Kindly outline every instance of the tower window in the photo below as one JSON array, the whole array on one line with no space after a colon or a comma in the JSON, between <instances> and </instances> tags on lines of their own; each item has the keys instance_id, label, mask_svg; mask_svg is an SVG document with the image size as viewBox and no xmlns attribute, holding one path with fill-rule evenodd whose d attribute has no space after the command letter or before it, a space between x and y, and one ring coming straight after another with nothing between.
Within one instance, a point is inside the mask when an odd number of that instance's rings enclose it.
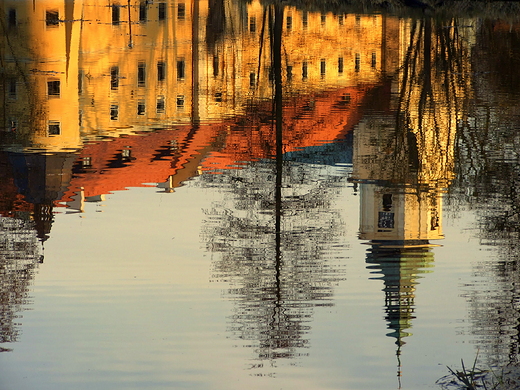
<instances>
[{"instance_id":1,"label":"tower window","mask_svg":"<svg viewBox=\"0 0 520 390\"><path fill-rule=\"evenodd\" d=\"M58 80L52 80L54 81L49 81L47 82L48 96L60 97L60 81Z\"/></svg>"},{"instance_id":2,"label":"tower window","mask_svg":"<svg viewBox=\"0 0 520 390\"><path fill-rule=\"evenodd\" d=\"M59 14L58 10L47 10L46 13L46 26L49 27L58 26L59 24Z\"/></svg>"},{"instance_id":3,"label":"tower window","mask_svg":"<svg viewBox=\"0 0 520 390\"><path fill-rule=\"evenodd\" d=\"M56 135L60 135L61 131L60 126L60 122L56 121L49 121L48 124L48 134L49 136Z\"/></svg>"}]
</instances>

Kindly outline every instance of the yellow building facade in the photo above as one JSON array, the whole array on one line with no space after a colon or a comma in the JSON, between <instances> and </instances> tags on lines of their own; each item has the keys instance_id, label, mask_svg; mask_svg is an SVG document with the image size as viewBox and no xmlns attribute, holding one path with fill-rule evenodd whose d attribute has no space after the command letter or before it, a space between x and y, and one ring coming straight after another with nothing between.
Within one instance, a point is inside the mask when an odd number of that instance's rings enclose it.
<instances>
[{"instance_id":1,"label":"yellow building facade","mask_svg":"<svg viewBox=\"0 0 520 390\"><path fill-rule=\"evenodd\" d=\"M70 1L37 2L21 1L6 1L2 3L5 37L2 41L2 57L5 65L3 98L6 106L3 121L5 131L15 131L29 139L27 145L52 151L80 148L84 140L170 126L176 124L215 121L246 113L251 104L272 98L273 91L269 26L272 21L270 11L258 1L245 4L225 0L221 9L217 11L205 0L148 2L144 1ZM384 71L390 73L396 69L399 38L399 21L380 15L372 16L323 14L306 12L292 7L286 7L283 14L282 47L284 91L287 96L298 93L318 93L332 88L378 83ZM220 31L212 24L216 11L225 21Z\"/></svg>"}]
</instances>

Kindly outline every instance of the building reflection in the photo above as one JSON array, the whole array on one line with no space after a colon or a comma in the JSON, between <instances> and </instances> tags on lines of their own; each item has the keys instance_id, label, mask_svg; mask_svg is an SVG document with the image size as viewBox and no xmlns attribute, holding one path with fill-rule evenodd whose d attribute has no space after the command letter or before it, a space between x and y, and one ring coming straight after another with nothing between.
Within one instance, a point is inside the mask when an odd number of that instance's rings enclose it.
<instances>
[{"instance_id":1,"label":"building reflection","mask_svg":"<svg viewBox=\"0 0 520 390\"><path fill-rule=\"evenodd\" d=\"M442 198L454 176L454 159L457 124L464 119L464 109L470 96L467 54L469 41L460 35L447 32L458 29L456 23L448 29L429 20L410 21L405 27L400 52L406 53L401 59L400 70L391 87L395 93L387 108L364 117L355 130L352 180L359 187L360 201L360 224L359 237L370 245L366 255L367 268L384 283L385 305L385 317L389 331L388 336L394 338L397 346L398 376L401 376L400 356L405 337L410 336L415 308L415 292L418 278L433 266L433 240L443 239L442 224Z\"/></svg>"}]
</instances>

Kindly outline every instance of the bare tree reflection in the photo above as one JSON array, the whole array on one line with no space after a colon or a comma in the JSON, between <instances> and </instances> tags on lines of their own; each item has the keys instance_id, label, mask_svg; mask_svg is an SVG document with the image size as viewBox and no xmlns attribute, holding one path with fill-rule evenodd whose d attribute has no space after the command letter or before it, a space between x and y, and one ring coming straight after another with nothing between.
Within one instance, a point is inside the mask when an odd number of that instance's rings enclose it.
<instances>
[{"instance_id":1,"label":"bare tree reflection","mask_svg":"<svg viewBox=\"0 0 520 390\"><path fill-rule=\"evenodd\" d=\"M0 352L12 350L4 345L16 342L20 334L20 313L27 304L29 299L29 287L41 258L40 247L33 222L19 219L0 217Z\"/></svg>"},{"instance_id":2,"label":"bare tree reflection","mask_svg":"<svg viewBox=\"0 0 520 390\"><path fill-rule=\"evenodd\" d=\"M519 169L520 149L518 106L520 99L517 88L519 84L520 32L507 24L484 22L478 32L473 62L475 94L476 98L468 119L461 124L457 140L458 175L451 192L450 205L453 210L468 206L476 210L479 219L478 234L482 245L492 247L490 259L474 266L474 282L466 288L466 297L470 304L471 332L477 336L477 345L488 365L493 367L519 363L520 343L520 292L518 288L520 281L519 265L520 211L520 173Z\"/></svg>"},{"instance_id":3,"label":"bare tree reflection","mask_svg":"<svg viewBox=\"0 0 520 390\"><path fill-rule=\"evenodd\" d=\"M343 270L336 262L331 250L343 246L342 222L338 211L332 208L332 200L345 180L340 176L327 175L328 168L324 167L324 177L317 176L317 170L305 164L284 163L281 229L278 244L276 230L276 214L273 171L276 161L260 161L252 164L248 169L229 171L224 174L202 176L205 185L218 186L229 193L229 199L218 204L211 210L207 210L208 220L203 233L208 250L219 255L214 261L214 279L228 282L232 287L227 291L236 303L229 330L239 338L252 341L259 360L289 358L307 354L301 350L309 345L308 335L314 309L318 306L331 306L332 287L343 278Z\"/></svg>"}]
</instances>

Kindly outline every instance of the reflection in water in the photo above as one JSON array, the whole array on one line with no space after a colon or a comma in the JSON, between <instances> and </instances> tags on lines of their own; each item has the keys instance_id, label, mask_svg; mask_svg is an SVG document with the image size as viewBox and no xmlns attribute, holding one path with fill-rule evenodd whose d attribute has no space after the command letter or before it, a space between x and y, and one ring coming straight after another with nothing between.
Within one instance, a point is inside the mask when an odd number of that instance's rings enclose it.
<instances>
[{"instance_id":1,"label":"reflection in water","mask_svg":"<svg viewBox=\"0 0 520 390\"><path fill-rule=\"evenodd\" d=\"M29 286L33 278L39 262L43 261L34 224L30 221L4 217L0 216L0 352L12 350L3 346L17 341L20 333L20 313L29 301Z\"/></svg>"},{"instance_id":2,"label":"reflection in water","mask_svg":"<svg viewBox=\"0 0 520 390\"><path fill-rule=\"evenodd\" d=\"M518 272L519 198L518 76L501 71L505 65L518 68L519 29L494 23L434 18L398 19L387 14L363 15L307 11L297 7L216 0L203 1L53 2L7 1L2 2L1 80L0 143L1 305L0 342L16 342L19 331L15 318L27 300L28 288L40 257L38 242L49 239L55 210L84 211L84 202L101 200L106 194L135 186L155 185L168 193L198 175L197 185L222 191L230 196L206 212L208 220L202 233L207 249L214 254L213 279L230 282L228 295L235 303L228 330L254 348L259 361L306 356L314 311L317 306L332 306L333 287L346 276L340 261L345 247L343 221L333 205L348 173L359 191L361 212L359 238L368 242L365 263L377 279L383 279L388 336L396 339L398 357L414 320L416 279L433 264L432 240L443 239L443 203L446 191L451 209L470 204L480 212L482 242L500 247L498 261L478 265L474 272L485 280L468 287L474 331L491 364L517 363L519 344ZM332 165L353 164L352 173Z\"/></svg>"},{"instance_id":3,"label":"reflection in water","mask_svg":"<svg viewBox=\"0 0 520 390\"><path fill-rule=\"evenodd\" d=\"M469 313L472 325L471 332L476 335L476 344L487 364L493 367L498 366L515 365L519 364L520 342L519 275L520 200L519 196L520 180L519 168L520 156L518 152L520 148L518 105L519 100L518 89L519 81L518 72L505 72L504 69L518 69L520 46L520 29L515 26L487 21L480 29L475 50L477 60L472 65L479 75L475 86L477 101L471 108L470 115L460 128L458 139L458 174L450 195L450 208L456 212L467 204L476 210L479 217L479 237L481 244L493 249L490 258L475 265L473 282L466 287L464 295L470 304Z\"/></svg>"},{"instance_id":4,"label":"reflection in water","mask_svg":"<svg viewBox=\"0 0 520 390\"><path fill-rule=\"evenodd\" d=\"M355 130L354 143L354 169L351 180L359 184L361 209L359 239L369 240L371 247L367 252L366 260L368 268L379 274L384 283L386 321L391 332L387 335L396 339L399 378L401 374L400 355L404 337L409 336L415 303L415 288L417 277L433 264L430 240L443 239L442 226L442 197L454 176L454 148L458 122L466 115L464 110L469 96L469 65L467 59L468 41L459 33L457 23L446 26L427 19L411 21L405 28L402 66L393 82L398 95L395 105L395 113L390 114L382 110L365 116Z\"/></svg>"},{"instance_id":5,"label":"reflection in water","mask_svg":"<svg viewBox=\"0 0 520 390\"><path fill-rule=\"evenodd\" d=\"M332 305L333 286L344 278L344 269L337 263L344 234L340 215L332 206L334 195L345 182L345 178L328 172L331 168L323 167L323 173L306 164L284 164L281 227L279 243L276 238L275 162L255 162L250 169L233 171L220 175L203 176L205 185L217 186L230 193L231 198L207 211L208 219L203 235L209 250L220 255L214 260L213 279L230 282L229 296L236 304L229 328L237 337L252 342L259 360L271 360L279 358L290 358L307 354L311 321L315 307Z\"/></svg>"}]
</instances>

